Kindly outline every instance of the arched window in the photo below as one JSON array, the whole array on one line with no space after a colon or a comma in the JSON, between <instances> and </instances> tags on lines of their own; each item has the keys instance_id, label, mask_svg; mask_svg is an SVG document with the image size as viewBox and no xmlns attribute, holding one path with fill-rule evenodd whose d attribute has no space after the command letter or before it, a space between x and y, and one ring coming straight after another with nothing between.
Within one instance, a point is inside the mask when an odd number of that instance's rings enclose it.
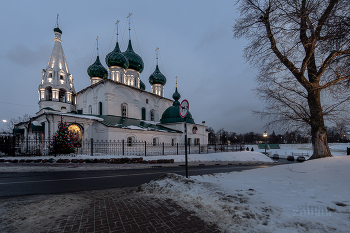
<instances>
[{"instance_id":1,"label":"arched window","mask_svg":"<svg viewBox=\"0 0 350 233\"><path fill-rule=\"evenodd\" d=\"M146 110L143 106L142 111L142 120L146 120Z\"/></svg>"},{"instance_id":2,"label":"arched window","mask_svg":"<svg viewBox=\"0 0 350 233\"><path fill-rule=\"evenodd\" d=\"M52 77L52 73L48 73L50 74L47 76L51 78Z\"/></svg>"},{"instance_id":3,"label":"arched window","mask_svg":"<svg viewBox=\"0 0 350 233\"><path fill-rule=\"evenodd\" d=\"M156 146L157 145L159 140L157 140L159 139L155 137L154 139L153 137L153 146Z\"/></svg>"},{"instance_id":4,"label":"arched window","mask_svg":"<svg viewBox=\"0 0 350 233\"><path fill-rule=\"evenodd\" d=\"M154 121L154 112L153 108L150 112L150 117L151 121Z\"/></svg>"},{"instance_id":5,"label":"arched window","mask_svg":"<svg viewBox=\"0 0 350 233\"><path fill-rule=\"evenodd\" d=\"M74 147L81 147L81 142L82 136L81 129L78 125L74 124L72 124L68 126L68 130L71 141Z\"/></svg>"},{"instance_id":6,"label":"arched window","mask_svg":"<svg viewBox=\"0 0 350 233\"><path fill-rule=\"evenodd\" d=\"M46 95L45 99L51 101L52 99L52 88L48 86L47 88L46 86L45 95Z\"/></svg>"},{"instance_id":7,"label":"arched window","mask_svg":"<svg viewBox=\"0 0 350 233\"><path fill-rule=\"evenodd\" d=\"M127 105L128 104L124 103L123 102L122 106L121 110L122 108L122 114L121 112L122 117L127 117Z\"/></svg>"},{"instance_id":8,"label":"arched window","mask_svg":"<svg viewBox=\"0 0 350 233\"><path fill-rule=\"evenodd\" d=\"M133 138L132 137L128 137L127 140L127 146L131 147L132 145Z\"/></svg>"},{"instance_id":9,"label":"arched window","mask_svg":"<svg viewBox=\"0 0 350 233\"><path fill-rule=\"evenodd\" d=\"M89 105L88 112L88 114L92 114L92 105Z\"/></svg>"},{"instance_id":10,"label":"arched window","mask_svg":"<svg viewBox=\"0 0 350 233\"><path fill-rule=\"evenodd\" d=\"M63 89L59 89L59 102L66 102L66 91Z\"/></svg>"},{"instance_id":11,"label":"arched window","mask_svg":"<svg viewBox=\"0 0 350 233\"><path fill-rule=\"evenodd\" d=\"M102 115L102 102L99 102L99 115Z\"/></svg>"}]
</instances>

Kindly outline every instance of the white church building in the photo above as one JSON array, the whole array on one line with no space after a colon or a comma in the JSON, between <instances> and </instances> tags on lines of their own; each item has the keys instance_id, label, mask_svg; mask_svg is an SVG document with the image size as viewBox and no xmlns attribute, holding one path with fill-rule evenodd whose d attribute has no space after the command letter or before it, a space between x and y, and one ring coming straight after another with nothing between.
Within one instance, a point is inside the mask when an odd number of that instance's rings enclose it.
<instances>
[{"instance_id":1,"label":"white church building","mask_svg":"<svg viewBox=\"0 0 350 233\"><path fill-rule=\"evenodd\" d=\"M149 143L184 143L185 138L184 131L184 118L181 118L179 111L181 97L176 86L174 89L173 100L164 97L164 87L167 78L159 71L157 56L157 64L153 73L149 75L149 82L152 88L150 92L145 90L145 85L139 77L145 67L142 58L133 50L130 35L130 25L129 29L129 40L127 49L122 53L119 47L118 36L114 50L107 54L105 60L108 70L101 63L97 48L97 54L96 61L86 69L90 79L91 85L77 92L75 91L73 75L69 72L68 65L62 48L62 32L58 25L54 30L54 46L46 68L42 70L42 76L38 90L39 98L39 112L27 122L23 122L15 125L14 132L25 137L39 137L43 139L51 139L57 130L62 117L67 124L69 131L73 132L80 140L104 140L145 141ZM186 118L187 126L188 141L191 145L208 144L208 135L205 124L196 124L189 111Z\"/></svg>"}]
</instances>

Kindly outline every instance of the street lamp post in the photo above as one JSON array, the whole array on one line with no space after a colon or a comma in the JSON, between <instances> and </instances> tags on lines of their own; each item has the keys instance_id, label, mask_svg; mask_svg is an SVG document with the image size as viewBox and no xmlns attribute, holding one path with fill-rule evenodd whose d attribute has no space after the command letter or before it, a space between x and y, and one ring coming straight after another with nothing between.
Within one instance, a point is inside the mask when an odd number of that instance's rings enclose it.
<instances>
[{"instance_id":1,"label":"street lamp post","mask_svg":"<svg viewBox=\"0 0 350 233\"><path fill-rule=\"evenodd\" d=\"M265 134L264 132L263 136L265 139L265 154L266 156L267 142L267 133L265 130Z\"/></svg>"}]
</instances>

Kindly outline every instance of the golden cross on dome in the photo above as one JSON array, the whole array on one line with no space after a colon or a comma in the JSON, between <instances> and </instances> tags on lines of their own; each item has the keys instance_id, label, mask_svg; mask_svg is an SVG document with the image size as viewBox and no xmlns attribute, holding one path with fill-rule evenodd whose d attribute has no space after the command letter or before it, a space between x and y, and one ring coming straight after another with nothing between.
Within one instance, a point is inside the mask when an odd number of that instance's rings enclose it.
<instances>
[{"instance_id":1,"label":"golden cross on dome","mask_svg":"<svg viewBox=\"0 0 350 233\"><path fill-rule=\"evenodd\" d=\"M177 79L178 77L176 75L175 79L176 77L176 89L177 87Z\"/></svg>"},{"instance_id":2,"label":"golden cross on dome","mask_svg":"<svg viewBox=\"0 0 350 233\"><path fill-rule=\"evenodd\" d=\"M126 17L129 18L129 41L131 39L130 34L130 20L132 13L129 12L128 16Z\"/></svg>"},{"instance_id":3,"label":"golden cross on dome","mask_svg":"<svg viewBox=\"0 0 350 233\"><path fill-rule=\"evenodd\" d=\"M158 52L159 48L158 47L155 49L156 53L156 60L158 66Z\"/></svg>"},{"instance_id":4,"label":"golden cross on dome","mask_svg":"<svg viewBox=\"0 0 350 233\"><path fill-rule=\"evenodd\" d=\"M57 28L59 28L58 21L59 14L57 12Z\"/></svg>"},{"instance_id":5,"label":"golden cross on dome","mask_svg":"<svg viewBox=\"0 0 350 233\"><path fill-rule=\"evenodd\" d=\"M117 26L117 43L118 41L118 25L120 21L121 20L117 20L117 22L115 23Z\"/></svg>"},{"instance_id":6,"label":"golden cross on dome","mask_svg":"<svg viewBox=\"0 0 350 233\"><path fill-rule=\"evenodd\" d=\"M97 42L97 56L99 56L98 49L98 40L99 38L98 35L96 40Z\"/></svg>"}]
</instances>

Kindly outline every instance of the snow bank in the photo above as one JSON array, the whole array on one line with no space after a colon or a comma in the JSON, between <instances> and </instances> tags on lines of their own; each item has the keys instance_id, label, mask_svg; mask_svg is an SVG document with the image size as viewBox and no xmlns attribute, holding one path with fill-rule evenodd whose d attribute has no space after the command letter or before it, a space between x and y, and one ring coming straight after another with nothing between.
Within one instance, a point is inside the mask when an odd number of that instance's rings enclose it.
<instances>
[{"instance_id":1,"label":"snow bank","mask_svg":"<svg viewBox=\"0 0 350 233\"><path fill-rule=\"evenodd\" d=\"M171 198L183 207L193 211L204 220L218 225L224 231L235 232L348 232L350 225L349 217L350 211L350 178L349 174L350 156L336 156L338 157L327 158L298 163L244 171L192 177L188 179L178 175L171 174L151 182L140 187L140 191L148 195L165 198Z\"/></svg>"}]
</instances>

